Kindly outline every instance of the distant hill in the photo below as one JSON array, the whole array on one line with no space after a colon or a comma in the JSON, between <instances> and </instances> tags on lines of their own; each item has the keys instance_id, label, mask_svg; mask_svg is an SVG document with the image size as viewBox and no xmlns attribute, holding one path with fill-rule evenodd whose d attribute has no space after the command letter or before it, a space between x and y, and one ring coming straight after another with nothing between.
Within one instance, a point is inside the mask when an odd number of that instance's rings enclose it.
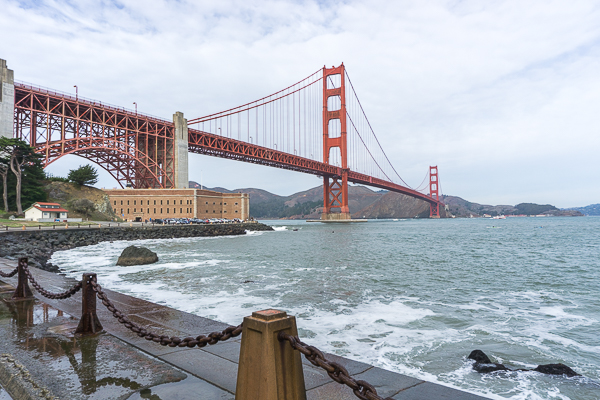
<instances>
[{"instance_id":1,"label":"distant hill","mask_svg":"<svg viewBox=\"0 0 600 400\"><path fill-rule=\"evenodd\" d=\"M566 208L561 210L570 211L577 211L585 215L592 216L600 216L600 204L592 204L584 207Z\"/></svg>"},{"instance_id":2,"label":"distant hill","mask_svg":"<svg viewBox=\"0 0 600 400\"><path fill-rule=\"evenodd\" d=\"M385 219L396 218L422 218L429 217L430 207L428 202L409 196L393 192L375 192L380 196L376 200L359 211L352 214L353 218Z\"/></svg>"},{"instance_id":3,"label":"distant hill","mask_svg":"<svg viewBox=\"0 0 600 400\"><path fill-rule=\"evenodd\" d=\"M256 218L319 219L322 211L323 197L322 185L314 188L287 196L281 196L273 194L264 190L251 188L229 190L222 188L204 188L224 193L248 193L250 197L250 215ZM383 219L398 218L427 218L429 214L429 203L409 196L384 190L374 191L364 186L349 186L349 204L350 212L353 218ZM551 205L540 205L532 203L522 203L515 206L509 205L487 205L470 202L456 196L442 196L441 199L448 208L440 210L441 217L481 217L485 214L493 216L502 215L533 215L544 214L556 216L579 216L584 215L576 209L561 210ZM189 186L200 188L198 183L190 180ZM596 205L600 211L600 205Z\"/></svg>"},{"instance_id":4,"label":"distant hill","mask_svg":"<svg viewBox=\"0 0 600 400\"><path fill-rule=\"evenodd\" d=\"M450 213L457 217L480 217L485 214L493 216L502 215L540 215L542 214L554 216L582 216L583 214L575 210L560 210L554 206L548 204L542 205L531 203L520 203L515 206L507 205L499 205L495 206L475 203L470 202L456 196L442 196L441 199L448 207Z\"/></svg>"}]
</instances>

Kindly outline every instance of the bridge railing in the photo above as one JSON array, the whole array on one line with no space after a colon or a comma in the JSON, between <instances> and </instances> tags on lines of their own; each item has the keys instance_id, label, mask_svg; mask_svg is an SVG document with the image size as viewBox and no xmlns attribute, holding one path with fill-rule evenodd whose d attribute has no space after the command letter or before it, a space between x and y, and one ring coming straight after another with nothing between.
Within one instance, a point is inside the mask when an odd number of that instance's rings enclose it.
<instances>
[{"instance_id":1,"label":"bridge railing","mask_svg":"<svg viewBox=\"0 0 600 400\"><path fill-rule=\"evenodd\" d=\"M72 287L61 293L53 293L43 288L36 280L29 269L27 257L23 257L18 260L17 268L7 273L0 271L0 277L8 278L17 275L17 286L11 299L18 301L34 297L28 282L44 297L56 300L67 299L82 291L82 314L75 332L76 336L91 336L102 333L104 329L97 315L96 300L97 297L119 323L139 336L162 346L177 347L200 348L211 345L242 335L236 387L236 400L297 400L306 399L306 394L301 354L312 364L326 371L331 379L352 389L357 398L365 400L393 400L378 395L375 387L365 381L354 379L344 366L327 359L322 351L301 341L298 336L295 316L289 316L283 311L271 309L253 312L251 316L245 317L242 323L236 326L230 326L222 331L191 337L182 338L159 334L134 322L113 303L98 282L96 273L84 273L81 280Z\"/></svg>"},{"instance_id":2,"label":"bridge railing","mask_svg":"<svg viewBox=\"0 0 600 400\"><path fill-rule=\"evenodd\" d=\"M15 80L15 86L21 88L56 96L76 102L79 102L87 105L101 107L108 110L122 112L144 118L147 118L162 123L167 123L172 124L172 122L156 116L149 114L138 112L134 110L84 97L79 95L74 96L70 93L59 91L54 89L48 88L22 81Z\"/></svg>"}]
</instances>

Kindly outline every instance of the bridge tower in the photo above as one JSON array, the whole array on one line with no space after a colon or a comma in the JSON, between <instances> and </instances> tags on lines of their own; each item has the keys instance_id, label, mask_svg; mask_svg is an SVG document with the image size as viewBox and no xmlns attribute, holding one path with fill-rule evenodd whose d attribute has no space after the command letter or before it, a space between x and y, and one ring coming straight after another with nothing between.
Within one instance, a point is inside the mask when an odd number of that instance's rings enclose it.
<instances>
[{"instance_id":1,"label":"bridge tower","mask_svg":"<svg viewBox=\"0 0 600 400\"><path fill-rule=\"evenodd\" d=\"M429 181L430 197L438 201L437 203L430 203L430 218L440 218L439 209L439 188L438 171L437 166L430 166L429 177Z\"/></svg>"},{"instance_id":2,"label":"bridge tower","mask_svg":"<svg viewBox=\"0 0 600 400\"><path fill-rule=\"evenodd\" d=\"M339 67L323 68L323 163L330 164L331 149L339 148L341 160L341 168L338 169L338 174L333 176L323 176L324 207L321 220L350 220L350 214L348 204L348 175L349 169L347 163L347 134L346 121L345 72L343 62ZM335 110L329 110L329 97L339 97L341 105L339 109ZM332 136L330 121L339 121L340 127L340 135L335 137ZM340 81L340 87L334 88L328 88L328 82L332 76L339 75Z\"/></svg>"},{"instance_id":3,"label":"bridge tower","mask_svg":"<svg viewBox=\"0 0 600 400\"><path fill-rule=\"evenodd\" d=\"M0 59L0 137L4 137L13 138L14 100L15 95L14 82L14 74L13 70L8 69L6 60Z\"/></svg>"}]
</instances>

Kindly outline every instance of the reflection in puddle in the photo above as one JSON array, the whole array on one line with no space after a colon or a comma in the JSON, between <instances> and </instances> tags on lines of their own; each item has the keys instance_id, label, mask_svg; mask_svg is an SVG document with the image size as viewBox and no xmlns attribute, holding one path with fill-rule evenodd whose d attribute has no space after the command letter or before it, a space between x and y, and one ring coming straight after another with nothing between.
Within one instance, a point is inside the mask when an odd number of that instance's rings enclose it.
<instances>
[{"instance_id":1,"label":"reflection in puddle","mask_svg":"<svg viewBox=\"0 0 600 400\"><path fill-rule=\"evenodd\" d=\"M10 396L4 389L0 384L0 400L14 400Z\"/></svg>"},{"instance_id":2,"label":"reflection in puddle","mask_svg":"<svg viewBox=\"0 0 600 400\"><path fill-rule=\"evenodd\" d=\"M10 354L28 369L30 374L58 398L73 399L109 399L127 398L134 392L163 383L180 381L187 376L163 363L150 358L110 335L100 335L93 337L77 338L72 335L77 325L77 320L66 314L34 299L18 301L0 301L0 329L3 333L0 338L0 347L3 353ZM4 391L0 388L0 400L2 395Z\"/></svg>"},{"instance_id":3,"label":"reflection in puddle","mask_svg":"<svg viewBox=\"0 0 600 400\"><path fill-rule=\"evenodd\" d=\"M107 377L97 381L97 348L99 341L99 337L89 337L91 338L80 339L78 344L75 338L72 342L64 341L60 341L60 345L79 379L84 394L89 394L93 393L100 387L108 385L114 385L136 390L142 387L139 383L132 381L128 378L119 378ZM73 353L81 352L81 362L78 361Z\"/></svg>"}]
</instances>

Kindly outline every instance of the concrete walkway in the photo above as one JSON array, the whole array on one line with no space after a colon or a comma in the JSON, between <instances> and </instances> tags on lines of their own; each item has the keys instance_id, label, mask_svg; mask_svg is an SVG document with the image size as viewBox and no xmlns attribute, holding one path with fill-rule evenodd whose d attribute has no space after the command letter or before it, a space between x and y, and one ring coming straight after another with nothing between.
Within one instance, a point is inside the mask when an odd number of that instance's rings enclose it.
<instances>
[{"instance_id":1,"label":"concrete walkway","mask_svg":"<svg viewBox=\"0 0 600 400\"><path fill-rule=\"evenodd\" d=\"M146 368L155 369L161 378L157 381L143 377L143 371L134 372L137 385L120 385L119 398L164 400L169 399L234 399L241 337L200 349L192 348L164 347L139 337L121 325L103 305L98 302L98 316L107 334L102 335L102 341L111 343L114 353L121 354L134 348L141 351L129 364L132 371L136 370L136 362L143 364ZM344 366L355 379L365 380L375 386L379 395L399 400L482 400L486 398L392 372L330 354L326 354L327 358ZM104 289L108 296L122 312L128 315L131 320L153 331L170 336L186 337L224 330L228 325ZM349 400L357 399L350 389L331 380L325 371L315 367L302 357L308 399ZM47 320L41 329L69 338L76 326L81 312L81 293L65 300L52 300L44 298L31 288L37 299L58 311L52 314L57 316L53 324ZM56 274L32 268L31 272L37 281L46 289L52 292L61 292L73 286L75 281ZM106 395L97 384L93 394L88 396L74 395L70 398L117 398ZM16 260L0 259L0 271L8 272L16 267ZM59 387L53 387L53 380L46 375L47 388L54 393L62 391ZM14 286L17 278L0 278L1 282ZM31 365L30 373L35 379L35 366ZM4 284L4 298L8 295L9 288ZM101 344L94 347L94 354L101 348ZM37 336L45 334L38 329ZM69 314L72 318L66 318L64 314ZM135 380L124 375L124 379ZM51 370L43 374L52 374ZM99 377L93 377L95 383Z\"/></svg>"}]
</instances>

